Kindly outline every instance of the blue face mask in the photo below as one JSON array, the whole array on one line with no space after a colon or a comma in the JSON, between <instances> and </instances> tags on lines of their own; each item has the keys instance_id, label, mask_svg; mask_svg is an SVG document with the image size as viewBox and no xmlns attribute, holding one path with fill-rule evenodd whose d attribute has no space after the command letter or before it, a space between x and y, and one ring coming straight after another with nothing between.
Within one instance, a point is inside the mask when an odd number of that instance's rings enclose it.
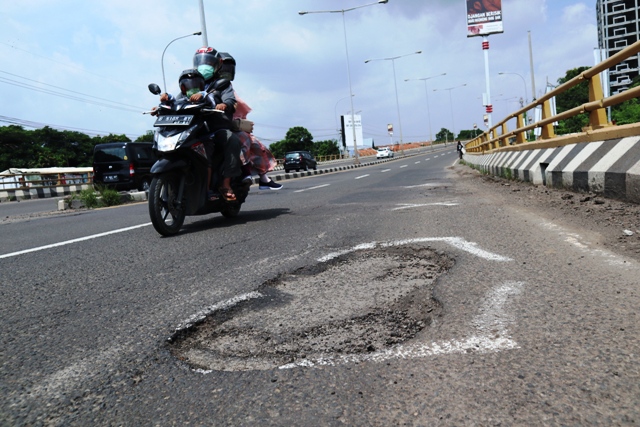
<instances>
[{"instance_id":1,"label":"blue face mask","mask_svg":"<svg viewBox=\"0 0 640 427\"><path fill-rule=\"evenodd\" d=\"M210 65L199 65L197 69L203 76L205 80L206 81L210 80L213 77L214 73L214 68Z\"/></svg>"}]
</instances>

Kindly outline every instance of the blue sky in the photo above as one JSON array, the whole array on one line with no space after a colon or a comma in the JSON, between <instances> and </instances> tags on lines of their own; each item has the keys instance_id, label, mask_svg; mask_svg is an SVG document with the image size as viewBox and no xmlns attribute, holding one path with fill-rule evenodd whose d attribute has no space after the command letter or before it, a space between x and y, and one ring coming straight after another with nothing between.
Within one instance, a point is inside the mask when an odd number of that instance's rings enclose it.
<instances>
[{"instance_id":1,"label":"blue sky","mask_svg":"<svg viewBox=\"0 0 640 427\"><path fill-rule=\"evenodd\" d=\"M77 130L90 134L124 133L134 139L152 128L153 119L140 113L157 104L157 98L146 90L150 81L162 85L161 54L171 40L200 30L199 0L112 0L97 3L77 0L25 0L4 4L0 11L0 118L0 126L13 122ZM444 127L458 131L482 125L482 95L485 91L484 59L480 37L466 38L465 0L391 0L385 5L375 5L345 13L354 107L362 117L364 138L374 138L379 145L390 142L386 124L393 124L398 138L396 98L391 61L364 62L369 59L399 56L420 50L424 53L395 60L398 94L404 141L420 141ZM343 9L371 2L355 0L204 0L208 42L218 50L232 53L238 64L234 88L254 110L248 117L256 123L255 134L267 143L282 139L290 126L305 126L317 140L337 138L337 117L350 111L343 24L341 14L297 14L301 11ZM527 31L531 31L536 89L543 92L546 82L556 83L571 68L594 65L593 50L597 45L595 0L503 0L504 33L490 36L490 73L494 123L519 106L517 97L532 98ZM177 75L191 64L193 54L203 43L202 36L193 36L173 42L165 52L164 65L169 92L177 92ZM426 92L423 81L404 81L445 74L429 80ZM430 127L427 118L427 98L431 120ZM443 89L464 85L450 91Z\"/></svg>"}]
</instances>

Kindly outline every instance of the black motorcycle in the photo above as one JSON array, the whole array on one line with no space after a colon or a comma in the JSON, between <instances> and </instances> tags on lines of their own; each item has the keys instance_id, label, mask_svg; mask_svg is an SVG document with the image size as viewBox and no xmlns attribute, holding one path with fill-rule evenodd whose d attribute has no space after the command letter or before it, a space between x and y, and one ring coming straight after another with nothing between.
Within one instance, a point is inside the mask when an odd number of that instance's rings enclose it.
<instances>
[{"instance_id":1,"label":"black motorcycle","mask_svg":"<svg viewBox=\"0 0 640 427\"><path fill-rule=\"evenodd\" d=\"M231 187L236 196L236 201L228 201L222 198L210 200L208 196L208 161L204 143L211 133L207 123L209 118L220 112L199 103L177 102L170 106L161 104L155 112L158 117L154 124L155 128L153 149L159 160L151 168L152 179L149 191L148 202L150 218L156 231L165 237L178 233L187 215L204 215L219 212L227 218L237 217L249 191L249 186L242 184L240 178L232 180ZM158 85L150 84L148 89L156 96L162 92Z\"/></svg>"}]
</instances>

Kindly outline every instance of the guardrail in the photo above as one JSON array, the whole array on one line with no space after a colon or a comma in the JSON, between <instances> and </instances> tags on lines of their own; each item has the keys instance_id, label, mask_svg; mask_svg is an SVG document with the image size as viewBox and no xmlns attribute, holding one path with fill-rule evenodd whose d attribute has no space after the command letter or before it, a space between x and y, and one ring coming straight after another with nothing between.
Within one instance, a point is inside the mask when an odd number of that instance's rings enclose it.
<instances>
[{"instance_id":1,"label":"guardrail","mask_svg":"<svg viewBox=\"0 0 640 427\"><path fill-rule=\"evenodd\" d=\"M618 64L631 56L640 52L640 40L560 86L508 116L484 133L468 142L465 148L468 153L483 153L501 149L512 149L517 150L549 147L566 145L577 142L588 142L597 139L588 137L588 135L597 133L600 139L604 139L640 135L640 124L617 126L607 122L606 108L640 96L640 87L632 88L612 96L604 98L600 77L601 72ZM556 115L551 114L551 99L584 81L588 81L589 87L589 102ZM585 113L589 113L589 126L580 134L557 136L552 123ZM525 122L526 112L541 106L542 112L542 117L540 121L527 125ZM526 133L537 128L541 128L539 140L527 141ZM516 119L516 129L509 131L507 123L512 119Z\"/></svg>"},{"instance_id":2,"label":"guardrail","mask_svg":"<svg viewBox=\"0 0 640 427\"><path fill-rule=\"evenodd\" d=\"M17 174L12 174L0 175L0 190L17 190L15 189L26 190L40 188L53 188L63 186L89 184L93 184L93 173L82 173L78 174L70 173L21 173Z\"/></svg>"}]
</instances>

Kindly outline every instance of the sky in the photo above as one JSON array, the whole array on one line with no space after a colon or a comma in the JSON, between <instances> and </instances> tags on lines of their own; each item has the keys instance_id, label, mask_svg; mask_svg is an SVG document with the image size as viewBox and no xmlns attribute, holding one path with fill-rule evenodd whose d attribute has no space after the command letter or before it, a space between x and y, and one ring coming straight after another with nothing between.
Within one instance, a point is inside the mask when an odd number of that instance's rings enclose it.
<instances>
[{"instance_id":1,"label":"sky","mask_svg":"<svg viewBox=\"0 0 640 427\"><path fill-rule=\"evenodd\" d=\"M319 13L300 15L299 11L341 10L371 3L376 0L203 0L208 45L232 55L237 61L234 89L253 109L248 118L255 122L254 134L266 144L283 139L289 128L300 125L310 131L316 141L338 138L339 116L351 114L350 96L353 92L353 108L362 118L364 138L373 138L377 146L400 140L400 130L404 142L428 140L442 128L456 131L483 126L483 95L486 91L485 63L481 37L466 38L466 0L394 0L346 12L343 21L341 13ZM191 67L194 52L205 43L202 35L175 39L201 30L199 0L119 0L97 1L63 0L23 0L16 2L3 1L0 20L0 126L19 124L30 130L47 125L59 129L76 130L90 135L125 134L134 140L153 128L153 118L141 113L158 104L158 97L148 92L147 85L154 82L163 87L163 64L169 93L177 93L177 78L182 70ZM597 47L596 0L502 0L504 33L489 35L489 74L494 124L519 107L518 98L532 99L528 33L531 37L536 93L542 94L547 83L555 84L571 68L594 65L593 50ZM395 128L393 138L386 132L389 123ZM345 27L349 61L349 73L345 45ZM365 60L400 57L394 60Z\"/></svg>"}]
</instances>

